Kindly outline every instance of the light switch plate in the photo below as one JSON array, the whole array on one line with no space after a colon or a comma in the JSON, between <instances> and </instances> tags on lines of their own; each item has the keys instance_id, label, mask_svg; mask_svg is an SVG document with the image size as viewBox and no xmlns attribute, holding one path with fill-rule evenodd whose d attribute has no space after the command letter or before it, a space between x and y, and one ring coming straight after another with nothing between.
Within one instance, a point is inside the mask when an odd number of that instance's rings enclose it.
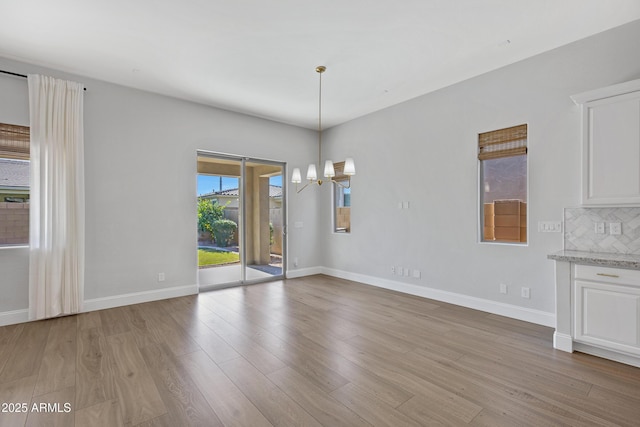
<instances>
[{"instance_id":1,"label":"light switch plate","mask_svg":"<svg viewBox=\"0 0 640 427\"><path fill-rule=\"evenodd\" d=\"M603 222L599 222L595 223L595 233L598 234L604 234L605 232L605 223Z\"/></svg>"}]
</instances>

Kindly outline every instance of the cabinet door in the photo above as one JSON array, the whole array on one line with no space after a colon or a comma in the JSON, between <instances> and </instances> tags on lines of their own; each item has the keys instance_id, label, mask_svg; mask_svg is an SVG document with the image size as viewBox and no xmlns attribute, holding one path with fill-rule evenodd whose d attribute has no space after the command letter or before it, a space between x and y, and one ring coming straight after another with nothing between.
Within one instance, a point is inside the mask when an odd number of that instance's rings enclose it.
<instances>
[{"instance_id":1,"label":"cabinet door","mask_svg":"<svg viewBox=\"0 0 640 427\"><path fill-rule=\"evenodd\" d=\"M591 205L624 204L640 204L640 91L584 103L583 132L583 204Z\"/></svg>"},{"instance_id":2,"label":"cabinet door","mask_svg":"<svg viewBox=\"0 0 640 427\"><path fill-rule=\"evenodd\" d=\"M605 283L592 282L576 280L574 284L575 305L574 318L574 340L595 345L604 348L625 352L631 354L640 355L640 288L628 286L622 286Z\"/></svg>"}]
</instances>

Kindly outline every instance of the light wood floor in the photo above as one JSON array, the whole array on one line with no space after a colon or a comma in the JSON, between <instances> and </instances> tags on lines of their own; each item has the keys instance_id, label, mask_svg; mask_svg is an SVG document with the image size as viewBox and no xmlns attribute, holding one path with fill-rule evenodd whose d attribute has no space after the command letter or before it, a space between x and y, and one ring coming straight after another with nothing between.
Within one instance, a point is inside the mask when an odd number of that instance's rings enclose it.
<instances>
[{"instance_id":1,"label":"light wood floor","mask_svg":"<svg viewBox=\"0 0 640 427\"><path fill-rule=\"evenodd\" d=\"M27 413L0 413L0 426L44 425L75 426L291 426L394 426L451 425L518 426L577 425L640 425L640 369L582 354L568 354L552 349L552 329L459 307L324 276L312 277L216 291L209 293L0 328L0 404L27 403ZM32 404L50 403L44 412L33 411Z\"/></svg>"}]
</instances>

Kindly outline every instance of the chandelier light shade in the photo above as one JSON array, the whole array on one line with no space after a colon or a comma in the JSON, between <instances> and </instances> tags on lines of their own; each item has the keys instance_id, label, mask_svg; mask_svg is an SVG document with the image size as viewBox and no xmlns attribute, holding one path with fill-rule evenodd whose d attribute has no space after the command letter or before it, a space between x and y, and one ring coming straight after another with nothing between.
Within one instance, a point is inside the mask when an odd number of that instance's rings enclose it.
<instances>
[{"instance_id":1,"label":"chandelier light shade","mask_svg":"<svg viewBox=\"0 0 640 427\"><path fill-rule=\"evenodd\" d=\"M302 182L301 177L301 173L299 168L294 168L292 174L292 183L298 184Z\"/></svg>"},{"instance_id":2,"label":"chandelier light shade","mask_svg":"<svg viewBox=\"0 0 640 427\"><path fill-rule=\"evenodd\" d=\"M335 172L333 163L330 159L325 162L324 172L324 176L328 178L332 178L335 176Z\"/></svg>"},{"instance_id":3,"label":"chandelier light shade","mask_svg":"<svg viewBox=\"0 0 640 427\"><path fill-rule=\"evenodd\" d=\"M311 164L308 166L307 175L307 180L314 181L318 180L316 166L315 164Z\"/></svg>"},{"instance_id":4,"label":"chandelier light shade","mask_svg":"<svg viewBox=\"0 0 640 427\"><path fill-rule=\"evenodd\" d=\"M343 182L334 180L335 175L336 176L334 164L331 160L326 160L324 167L324 177L329 179L330 182L345 188L350 188L350 180L351 176L355 175L355 166L353 158L346 158L344 164L342 174L348 178L346 186ZM323 181L318 178L316 163L312 163L308 165L307 174L308 183L298 190L298 186L302 181L300 168L293 168L291 182L296 184L296 191L299 193L307 187L312 184L322 185ZM322 75L326 70L326 66L317 66L316 71L319 75L319 87L318 126L318 168L322 163Z\"/></svg>"},{"instance_id":5,"label":"chandelier light shade","mask_svg":"<svg viewBox=\"0 0 640 427\"><path fill-rule=\"evenodd\" d=\"M356 174L354 160L351 158L346 158L345 160L343 173L348 176L352 176Z\"/></svg>"}]
</instances>

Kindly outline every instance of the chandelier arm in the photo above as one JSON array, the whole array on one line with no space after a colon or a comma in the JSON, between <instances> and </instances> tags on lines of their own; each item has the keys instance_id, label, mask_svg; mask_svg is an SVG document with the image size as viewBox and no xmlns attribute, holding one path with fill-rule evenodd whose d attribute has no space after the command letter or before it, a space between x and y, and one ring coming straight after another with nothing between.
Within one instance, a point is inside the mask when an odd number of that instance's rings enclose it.
<instances>
[{"instance_id":1,"label":"chandelier arm","mask_svg":"<svg viewBox=\"0 0 640 427\"><path fill-rule=\"evenodd\" d=\"M309 186L312 181L310 181L301 188L298 188L298 184L296 182L296 193L300 193L301 192L306 188Z\"/></svg>"},{"instance_id":2,"label":"chandelier arm","mask_svg":"<svg viewBox=\"0 0 640 427\"><path fill-rule=\"evenodd\" d=\"M331 182L343 188L348 189L351 187L350 178L350 177L347 179L348 183L347 185L346 185L339 181L337 181L333 179L331 179Z\"/></svg>"},{"instance_id":3,"label":"chandelier arm","mask_svg":"<svg viewBox=\"0 0 640 427\"><path fill-rule=\"evenodd\" d=\"M322 185L323 181L320 179L316 179L318 180L308 180L308 181L303 187L299 188L298 187L298 183L296 183L296 193L300 193L301 192L306 188L311 185L318 185L318 186Z\"/></svg>"}]
</instances>

